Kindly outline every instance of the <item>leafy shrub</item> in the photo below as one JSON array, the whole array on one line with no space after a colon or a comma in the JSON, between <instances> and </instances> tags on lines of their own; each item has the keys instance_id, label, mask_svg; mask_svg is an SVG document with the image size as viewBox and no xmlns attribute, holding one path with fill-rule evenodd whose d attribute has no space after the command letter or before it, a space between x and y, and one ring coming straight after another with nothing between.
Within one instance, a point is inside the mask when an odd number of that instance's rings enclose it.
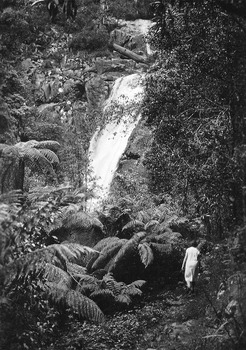
<instances>
[{"instance_id":1,"label":"leafy shrub","mask_svg":"<svg viewBox=\"0 0 246 350\"><path fill-rule=\"evenodd\" d=\"M84 30L83 31L83 32L76 35L73 38L69 44L69 48L75 51L83 50L87 50L91 51L101 49L107 46L109 38L109 36L108 32L104 29L92 29L88 28Z\"/></svg>"},{"instance_id":2,"label":"leafy shrub","mask_svg":"<svg viewBox=\"0 0 246 350\"><path fill-rule=\"evenodd\" d=\"M110 0L108 3L109 8L108 10L111 15L119 19L132 20L134 20L139 17L138 16L137 8L135 2L131 0L125 0L117 1Z\"/></svg>"}]
</instances>

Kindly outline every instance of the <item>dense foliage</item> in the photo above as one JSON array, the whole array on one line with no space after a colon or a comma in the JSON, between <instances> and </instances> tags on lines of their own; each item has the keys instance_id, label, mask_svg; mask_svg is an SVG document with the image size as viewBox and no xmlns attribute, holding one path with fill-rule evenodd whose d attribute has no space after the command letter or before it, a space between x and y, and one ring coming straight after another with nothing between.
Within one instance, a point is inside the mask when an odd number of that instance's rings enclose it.
<instances>
[{"instance_id":1,"label":"dense foliage","mask_svg":"<svg viewBox=\"0 0 246 350\"><path fill-rule=\"evenodd\" d=\"M240 162L240 148L244 142L243 119L245 82L244 78L246 65L245 58L245 32L242 21L229 12L225 13L216 1L205 0L192 5L188 2L171 1L163 2L159 1L156 11L155 24L152 28L152 41L158 51L159 57L148 78L145 110L146 122L153 127L154 139L146 160L151 176L151 187L154 192L170 193L179 201L185 213L191 215L209 215L213 233L220 236L236 222L242 221L242 205L243 171Z\"/></svg>"},{"instance_id":2,"label":"dense foliage","mask_svg":"<svg viewBox=\"0 0 246 350\"><path fill-rule=\"evenodd\" d=\"M101 1L78 0L78 12L74 21L66 20L61 10L53 24L43 3L30 7L31 0L3 0L0 5L0 186L0 347L12 349L99 348L125 349L137 347L135 337L142 337L142 347L158 347L164 338L170 338L177 319L167 314L174 323L168 328L164 308L168 304L180 308L179 321L197 319L202 315L205 321L213 325L213 333L196 342L193 348L225 349L232 345L236 350L245 345L245 319L240 316L242 286L244 279L243 274L232 275L234 292L232 308L223 312L231 298L225 299L221 305L216 298L221 280L225 282L231 272L228 263L232 257L235 269L242 269L245 264L245 228L238 229L235 246L228 256L228 247L220 245L214 247L203 238L214 240L228 237L231 230L245 219L244 189L245 185L245 94L246 44L245 3L239 0L224 0L162 1L136 0L107 1L104 8ZM151 130L152 143L145 155L144 164L148 169L147 176L133 173L125 177L118 173L118 182L111 192L117 192L105 204L104 210L91 216L86 213L88 200L94 194L87 187L88 173L88 146L98 118L86 110L86 83L94 74L92 65L98 57L108 58L112 55L107 46L111 30L118 27L119 19L130 20L152 17L154 22L150 34L155 60L147 75L144 117L147 128ZM115 311L122 311L139 302L143 287L148 291L178 282L185 239L200 237L201 251L207 253L204 258L205 270L201 284L203 296L193 303L187 303L181 294L168 299L168 293L162 296L162 302L154 308L153 304L114 316ZM145 334L145 326L153 330L157 324L161 334ZM97 326L90 323L104 323L106 318L106 325ZM79 243L87 239L88 245Z\"/></svg>"}]
</instances>

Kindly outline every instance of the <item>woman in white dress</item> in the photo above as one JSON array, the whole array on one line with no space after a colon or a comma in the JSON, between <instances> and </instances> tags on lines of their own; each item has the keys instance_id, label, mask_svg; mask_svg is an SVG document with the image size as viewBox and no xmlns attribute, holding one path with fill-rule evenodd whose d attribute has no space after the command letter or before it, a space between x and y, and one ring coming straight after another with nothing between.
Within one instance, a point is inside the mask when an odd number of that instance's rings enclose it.
<instances>
[{"instance_id":1,"label":"woman in white dress","mask_svg":"<svg viewBox=\"0 0 246 350\"><path fill-rule=\"evenodd\" d=\"M188 289L190 292L194 293L195 282L196 282L199 270L200 262L200 252L197 248L197 244L196 241L192 241L189 248L186 249L185 255L182 266L182 272L184 269L184 275L185 279Z\"/></svg>"}]
</instances>

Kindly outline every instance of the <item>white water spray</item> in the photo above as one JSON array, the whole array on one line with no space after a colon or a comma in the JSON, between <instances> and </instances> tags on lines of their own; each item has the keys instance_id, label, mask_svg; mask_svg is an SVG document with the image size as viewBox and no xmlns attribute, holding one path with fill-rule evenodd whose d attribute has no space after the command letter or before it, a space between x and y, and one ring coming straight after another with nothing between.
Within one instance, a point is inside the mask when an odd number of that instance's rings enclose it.
<instances>
[{"instance_id":1,"label":"white water spray","mask_svg":"<svg viewBox=\"0 0 246 350\"><path fill-rule=\"evenodd\" d=\"M117 169L119 161L127 146L128 141L141 116L140 112L144 94L143 74L132 74L116 80L113 87L109 99L105 102L104 114L107 118L107 125L102 129L98 129L93 136L90 143L89 152L90 164L92 172L92 176L96 181L98 188L96 191L97 196L104 200L107 197L114 174ZM146 34L151 26L151 21L139 19L135 21L123 21L121 25L126 25L128 32L132 33ZM146 49L147 55L151 55L151 49L146 39ZM90 205L90 209L94 209L98 201L91 201Z\"/></svg>"},{"instance_id":2,"label":"white water spray","mask_svg":"<svg viewBox=\"0 0 246 350\"><path fill-rule=\"evenodd\" d=\"M128 76L123 77L116 80L109 98L106 102L104 113L109 120L104 129L96 131L91 140L89 150L90 163L93 175L99 188L96 192L101 198L105 198L108 194L111 183L121 157L126 148L130 136L137 124L140 118L140 111L144 89L142 79L143 81L143 75L137 74L133 74Z\"/></svg>"}]
</instances>

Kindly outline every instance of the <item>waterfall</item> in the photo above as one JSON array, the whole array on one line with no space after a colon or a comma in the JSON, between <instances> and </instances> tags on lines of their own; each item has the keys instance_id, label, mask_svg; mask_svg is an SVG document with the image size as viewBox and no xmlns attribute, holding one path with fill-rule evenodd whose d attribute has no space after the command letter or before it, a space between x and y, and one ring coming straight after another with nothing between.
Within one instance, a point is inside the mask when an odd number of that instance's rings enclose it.
<instances>
[{"instance_id":1,"label":"waterfall","mask_svg":"<svg viewBox=\"0 0 246 350\"><path fill-rule=\"evenodd\" d=\"M101 198L105 198L109 191L112 180L120 159L126 148L130 136L137 124L140 118L140 110L144 92L143 81L144 75L136 73L123 77L117 79L114 84L110 96L106 102L104 109L104 114L108 121L106 125L103 129L97 129L91 140L89 150L89 155L92 174L96 179L96 183L99 187L96 192Z\"/></svg>"},{"instance_id":2,"label":"waterfall","mask_svg":"<svg viewBox=\"0 0 246 350\"><path fill-rule=\"evenodd\" d=\"M135 73L130 75L119 78L114 83L110 96L106 102L103 112L107 122L104 128L97 129L90 142L89 152L90 166L92 173L92 178L94 178L98 187L96 191L97 196L105 199L109 192L111 183L118 166L119 161L127 146L128 141L141 116L141 106L144 94L144 83L143 85L144 74L139 74ZM146 34L151 26L151 21L139 19L135 21L123 21L122 25L127 23L127 27L135 33ZM147 55L151 55L151 49L146 39L146 49ZM91 209L95 208L95 201L91 201L90 205Z\"/></svg>"}]
</instances>

